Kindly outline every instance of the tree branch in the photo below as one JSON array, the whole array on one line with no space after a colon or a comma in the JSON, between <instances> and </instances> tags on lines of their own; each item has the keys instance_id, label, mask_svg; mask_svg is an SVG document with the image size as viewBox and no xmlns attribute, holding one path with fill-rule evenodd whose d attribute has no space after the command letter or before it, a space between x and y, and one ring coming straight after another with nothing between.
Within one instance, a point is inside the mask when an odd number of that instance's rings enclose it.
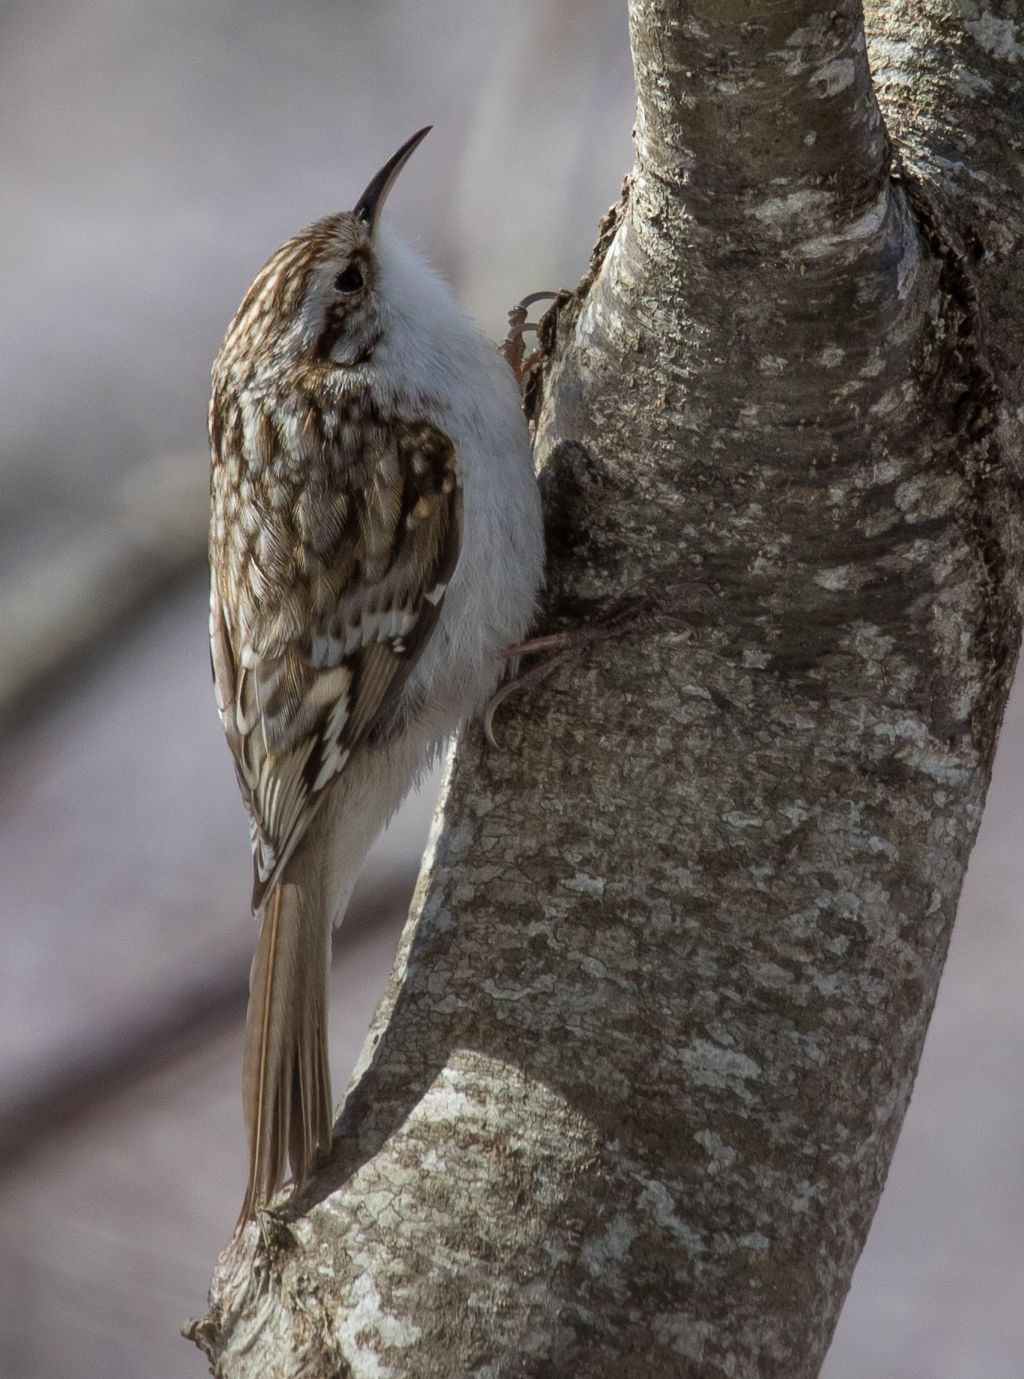
<instances>
[{"instance_id":1,"label":"tree branch","mask_svg":"<svg viewBox=\"0 0 1024 1379\"><path fill-rule=\"evenodd\" d=\"M642 173L667 179L683 212L708 226L739 228L747 217L765 220L757 205L767 194L807 220L804 228L812 234L814 221L840 223L828 204L834 195L858 212L875 203L888 171L888 142L872 89L859 2L846 0L825 10L813 0L751 5L704 0L641 0L631 6L631 30L637 86L636 159Z\"/></svg>"},{"instance_id":2,"label":"tree branch","mask_svg":"<svg viewBox=\"0 0 1024 1379\"><path fill-rule=\"evenodd\" d=\"M581 291L548 325L537 434L549 519L551 617L571 621L641 594L654 610L643 630L568 667L502 724L507 753L488 752L475 729L459 745L397 972L339 1122L334 1157L312 1195L222 1263L199 1340L224 1375L751 1375L806 1379L816 1375L873 1212L908 1099L981 807L1018 636L1021 545L1010 468L998 443L1004 381L979 332L971 269L951 248L944 213L915 181L890 181L852 4L826 24L807 3L711 6L632 0L640 111L638 167Z\"/></svg>"},{"instance_id":3,"label":"tree branch","mask_svg":"<svg viewBox=\"0 0 1024 1379\"><path fill-rule=\"evenodd\" d=\"M908 160L927 172L973 226L990 253L1016 253L1024 219L1024 155L1020 144L1024 121L1024 12L1016 0L991 6L958 4L953 0L868 0L867 9L871 30L870 57L885 114Z\"/></svg>"},{"instance_id":4,"label":"tree branch","mask_svg":"<svg viewBox=\"0 0 1024 1379\"><path fill-rule=\"evenodd\" d=\"M871 59L887 121L900 144L905 162L942 207L949 269L964 276L960 266L966 260L979 329L1004 398L997 420L998 443L1018 489L1024 477L1024 378L1019 363L1024 354L1024 311L1021 306L1024 277L1024 57L1024 9L1014 0L994 6L962 5L949 0L898 0L883 4L874 0L867 6L871 25ZM1014 501L1004 508L1003 520L1011 520L1019 505Z\"/></svg>"}]
</instances>

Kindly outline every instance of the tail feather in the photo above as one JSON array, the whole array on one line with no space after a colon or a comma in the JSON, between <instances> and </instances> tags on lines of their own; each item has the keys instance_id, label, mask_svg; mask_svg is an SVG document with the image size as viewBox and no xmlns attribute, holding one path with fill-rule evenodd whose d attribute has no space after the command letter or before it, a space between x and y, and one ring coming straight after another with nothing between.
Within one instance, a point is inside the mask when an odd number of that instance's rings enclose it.
<instances>
[{"instance_id":1,"label":"tail feather","mask_svg":"<svg viewBox=\"0 0 1024 1379\"><path fill-rule=\"evenodd\" d=\"M303 867L303 881L284 880L267 896L251 971L243 1066L243 1105L249 1151L249 1179L240 1221L248 1220L270 1198L283 1177L286 1153L297 1185L301 1185L330 1141L332 1109L327 1043L327 992L331 927L314 867Z\"/></svg>"},{"instance_id":2,"label":"tail feather","mask_svg":"<svg viewBox=\"0 0 1024 1379\"><path fill-rule=\"evenodd\" d=\"M329 1143L332 1118L331 1086L326 1049L326 997L323 1003L311 1001L304 1013L303 1029L297 1042L297 1058L291 1086L291 1115L289 1125L288 1150L289 1161L296 1183L302 1183L311 1170L317 1153Z\"/></svg>"}]
</instances>

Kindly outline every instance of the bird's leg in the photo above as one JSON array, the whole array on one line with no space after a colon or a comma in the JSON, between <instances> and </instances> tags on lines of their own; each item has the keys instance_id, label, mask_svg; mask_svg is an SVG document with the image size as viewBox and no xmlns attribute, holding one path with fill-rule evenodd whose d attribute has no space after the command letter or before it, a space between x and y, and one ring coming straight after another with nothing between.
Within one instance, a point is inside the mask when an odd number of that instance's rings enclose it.
<instances>
[{"instance_id":1,"label":"bird's leg","mask_svg":"<svg viewBox=\"0 0 1024 1379\"><path fill-rule=\"evenodd\" d=\"M500 348L500 352L512 370L521 389L529 369L535 358L535 353L525 357L524 334L528 331L537 332L540 323L527 321L529 307L540 300L555 300L559 294L554 292L538 291L526 296L508 312L509 329Z\"/></svg>"},{"instance_id":2,"label":"bird's leg","mask_svg":"<svg viewBox=\"0 0 1024 1379\"><path fill-rule=\"evenodd\" d=\"M596 642L627 635L649 622L651 607L649 599L637 599L607 616L553 633L544 634L507 647L501 654L507 659L544 654L545 659L519 673L498 689L488 702L483 715L483 728L488 741L494 748L500 748L493 732L494 715L501 703L512 693L544 681L563 663L585 651Z\"/></svg>"}]
</instances>

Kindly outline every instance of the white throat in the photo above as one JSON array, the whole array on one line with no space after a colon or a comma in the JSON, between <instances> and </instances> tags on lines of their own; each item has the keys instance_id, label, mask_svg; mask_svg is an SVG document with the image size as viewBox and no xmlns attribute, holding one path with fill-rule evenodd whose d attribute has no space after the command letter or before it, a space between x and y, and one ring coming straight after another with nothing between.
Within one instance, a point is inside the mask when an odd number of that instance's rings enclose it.
<instances>
[{"instance_id":1,"label":"white throat","mask_svg":"<svg viewBox=\"0 0 1024 1379\"><path fill-rule=\"evenodd\" d=\"M384 334L373 353L373 369L378 387L432 413L443 398L458 405L463 387L475 393L481 365L497 357L496 348L460 308L448 283L385 222L377 230L378 289L385 305L387 319Z\"/></svg>"}]
</instances>

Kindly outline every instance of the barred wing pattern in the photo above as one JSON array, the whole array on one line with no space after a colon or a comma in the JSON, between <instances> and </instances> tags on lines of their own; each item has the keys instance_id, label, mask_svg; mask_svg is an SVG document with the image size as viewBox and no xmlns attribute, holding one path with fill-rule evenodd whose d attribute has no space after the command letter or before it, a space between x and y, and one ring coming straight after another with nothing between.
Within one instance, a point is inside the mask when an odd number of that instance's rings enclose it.
<instances>
[{"instance_id":1,"label":"barred wing pattern","mask_svg":"<svg viewBox=\"0 0 1024 1379\"><path fill-rule=\"evenodd\" d=\"M214 449L211 612L211 653L218 708L250 817L254 864L254 910L277 881L330 787L375 727L386 727L389 712L436 623L459 552L461 497L450 438L426 422L383 422L366 402L355 399L344 416L303 415L281 435L269 414L228 416L227 424L210 425ZM259 479L245 461L255 447L260 453Z\"/></svg>"}]
</instances>

